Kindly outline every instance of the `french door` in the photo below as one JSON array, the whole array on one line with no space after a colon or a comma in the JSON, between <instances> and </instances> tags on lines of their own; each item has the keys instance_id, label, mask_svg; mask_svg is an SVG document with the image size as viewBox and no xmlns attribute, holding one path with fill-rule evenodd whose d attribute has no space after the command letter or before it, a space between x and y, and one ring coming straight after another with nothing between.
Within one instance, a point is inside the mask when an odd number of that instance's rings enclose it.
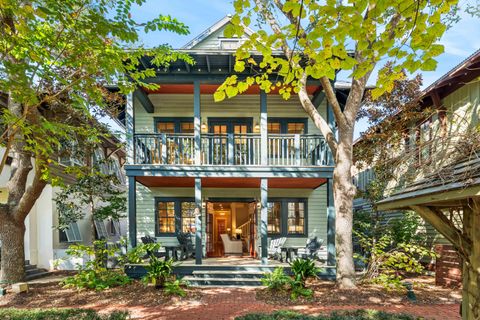
<instances>
[{"instance_id":1,"label":"french door","mask_svg":"<svg viewBox=\"0 0 480 320\"><path fill-rule=\"evenodd\" d=\"M225 118L221 119L213 119L209 121L209 131L212 137L209 149L211 164L220 165L233 164L238 165L247 162L244 160L252 156L249 152L247 135L252 132L252 118L237 118L233 119Z\"/></svg>"}]
</instances>

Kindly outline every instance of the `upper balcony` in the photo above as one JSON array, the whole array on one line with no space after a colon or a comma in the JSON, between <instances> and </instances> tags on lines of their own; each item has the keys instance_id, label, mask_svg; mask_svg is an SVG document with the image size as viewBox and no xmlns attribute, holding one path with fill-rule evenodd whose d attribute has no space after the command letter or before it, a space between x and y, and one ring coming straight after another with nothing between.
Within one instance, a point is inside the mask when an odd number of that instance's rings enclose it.
<instances>
[{"instance_id":1,"label":"upper balcony","mask_svg":"<svg viewBox=\"0 0 480 320\"><path fill-rule=\"evenodd\" d=\"M267 159L266 163L262 163L262 140L260 134L251 133L243 134L219 134L203 133L200 138L200 165L239 166L258 166L262 165L275 166L294 166L298 167L315 166L329 166L329 156L330 152L323 136L315 134L269 134L266 140ZM193 134L154 133L156 134L134 134L134 164L151 165L195 165L195 138Z\"/></svg>"}]
</instances>

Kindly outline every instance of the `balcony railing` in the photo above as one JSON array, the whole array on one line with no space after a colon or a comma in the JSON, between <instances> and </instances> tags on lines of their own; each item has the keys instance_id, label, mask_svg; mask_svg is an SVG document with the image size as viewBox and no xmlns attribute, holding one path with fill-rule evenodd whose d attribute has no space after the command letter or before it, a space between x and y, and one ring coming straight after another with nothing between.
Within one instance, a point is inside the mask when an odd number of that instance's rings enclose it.
<instances>
[{"instance_id":1,"label":"balcony railing","mask_svg":"<svg viewBox=\"0 0 480 320\"><path fill-rule=\"evenodd\" d=\"M261 138L259 134L201 134L201 165L239 165L248 166L261 165ZM275 166L301 166L328 165L328 147L322 135L278 134L269 134L267 142L268 165ZM195 151L194 136L190 134L136 134L134 138L134 158L136 164L152 164L191 165L195 164Z\"/></svg>"}]
</instances>

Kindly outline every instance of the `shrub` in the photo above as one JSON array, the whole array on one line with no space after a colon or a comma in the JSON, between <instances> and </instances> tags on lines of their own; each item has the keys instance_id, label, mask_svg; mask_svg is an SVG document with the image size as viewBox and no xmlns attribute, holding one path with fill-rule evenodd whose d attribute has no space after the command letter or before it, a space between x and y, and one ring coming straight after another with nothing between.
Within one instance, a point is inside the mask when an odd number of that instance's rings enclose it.
<instances>
[{"instance_id":1,"label":"shrub","mask_svg":"<svg viewBox=\"0 0 480 320\"><path fill-rule=\"evenodd\" d=\"M234 318L236 320L410 320L421 319L405 314L395 314L372 310L357 310L355 311L335 311L328 315L311 316L289 311L276 311L270 314L260 313L254 313Z\"/></svg>"},{"instance_id":2,"label":"shrub","mask_svg":"<svg viewBox=\"0 0 480 320\"><path fill-rule=\"evenodd\" d=\"M266 273L262 279L261 280L262 284L268 288L269 289L273 290L277 290L284 289L291 282L291 278L287 275L285 273L283 268L281 267L276 267L272 273Z\"/></svg>"},{"instance_id":3,"label":"shrub","mask_svg":"<svg viewBox=\"0 0 480 320\"><path fill-rule=\"evenodd\" d=\"M179 279L175 279L177 280L169 281L165 282L164 287L164 293L167 295L175 295L183 297L187 296L185 290L183 290L182 286L186 286L186 282L183 281Z\"/></svg>"},{"instance_id":4,"label":"shrub","mask_svg":"<svg viewBox=\"0 0 480 320\"><path fill-rule=\"evenodd\" d=\"M315 266L315 261L311 259L306 259L296 258L291 264L291 270L293 274L296 281L300 282L302 286L305 286L305 283L308 278L316 278L318 273L319 273L321 269Z\"/></svg>"},{"instance_id":5,"label":"shrub","mask_svg":"<svg viewBox=\"0 0 480 320\"><path fill-rule=\"evenodd\" d=\"M107 263L108 257L112 257L118 252L118 248L108 248L105 241L100 240L98 241L94 241L93 246L78 244L70 246L66 253L71 256L88 259L83 265L77 264L79 271L76 275L68 277L61 282L61 284L68 288L87 289L103 290L111 287L120 286L130 283L131 279L120 270L107 269Z\"/></svg>"},{"instance_id":6,"label":"shrub","mask_svg":"<svg viewBox=\"0 0 480 320\"><path fill-rule=\"evenodd\" d=\"M152 255L150 259L149 265L146 268L148 273L141 280L146 284L153 284L157 288L163 288L166 281L172 280L173 274L174 260L172 259L166 260L162 260Z\"/></svg>"},{"instance_id":7,"label":"shrub","mask_svg":"<svg viewBox=\"0 0 480 320\"><path fill-rule=\"evenodd\" d=\"M23 309L8 308L4 309L0 309L0 319L7 320L123 320L128 319L128 312L124 311L115 311L108 315L99 315L96 311L87 309Z\"/></svg>"},{"instance_id":8,"label":"shrub","mask_svg":"<svg viewBox=\"0 0 480 320\"><path fill-rule=\"evenodd\" d=\"M365 272L363 280L367 282L378 283L388 288L392 288L399 289L403 287L401 282L404 277L403 273L414 273L419 274L425 271L421 261L424 257L433 258L437 255L427 245L427 235L423 232L418 231L421 221L419 217L412 213L408 213L402 216L402 218L391 221L386 220L384 216L375 211L373 212L360 212L355 214L354 228L353 232L361 250L355 254L355 258L363 262L365 266Z\"/></svg>"},{"instance_id":9,"label":"shrub","mask_svg":"<svg viewBox=\"0 0 480 320\"><path fill-rule=\"evenodd\" d=\"M143 263L145 259L153 255L152 253L156 252L160 249L161 245L160 243L149 243L145 244L140 244L130 250L124 255L119 258L120 265L124 265L128 263L136 264Z\"/></svg>"}]
</instances>

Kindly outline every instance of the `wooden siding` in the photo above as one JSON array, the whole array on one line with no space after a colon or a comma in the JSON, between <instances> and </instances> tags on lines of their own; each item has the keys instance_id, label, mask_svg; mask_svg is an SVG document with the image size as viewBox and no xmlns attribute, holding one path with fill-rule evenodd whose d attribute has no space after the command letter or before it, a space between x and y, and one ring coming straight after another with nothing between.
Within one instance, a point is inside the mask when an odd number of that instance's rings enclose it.
<instances>
[{"instance_id":1,"label":"wooden siding","mask_svg":"<svg viewBox=\"0 0 480 320\"><path fill-rule=\"evenodd\" d=\"M134 101L135 114L135 133L151 133L155 132L154 123L154 117L193 117L193 95L183 94L151 94L149 97L155 107L154 113L147 113L137 100ZM260 118L260 95L241 95L234 98L215 103L211 94L201 94L201 110L202 124L207 123L208 118L223 117L253 117L253 125L259 124ZM298 99L294 96L289 100L285 101L280 95L267 95L267 107L268 117L303 118L308 118L308 134L319 134L319 131L304 111ZM326 98L319 107L320 112L326 119Z\"/></svg>"},{"instance_id":2,"label":"wooden siding","mask_svg":"<svg viewBox=\"0 0 480 320\"><path fill-rule=\"evenodd\" d=\"M220 43L220 38L224 38L224 31L226 27L228 24L227 24L216 31L206 37L192 47L193 50L221 50ZM247 35L241 37L241 39L247 39Z\"/></svg>"},{"instance_id":3,"label":"wooden siding","mask_svg":"<svg viewBox=\"0 0 480 320\"><path fill-rule=\"evenodd\" d=\"M314 190L308 189L273 189L269 190L269 197L308 198L308 232L306 237L300 238L289 238L286 244L295 245L304 245L307 239L308 235L313 234L324 240L324 245L326 245L327 229L327 183ZM155 214L154 197L194 197L194 188L147 188L140 184L137 184L137 234L139 238L145 235L155 236ZM260 189L229 189L205 188L201 191L203 199L214 198L232 198L232 194L235 198L260 198ZM159 237L158 240L164 245L177 243L176 237ZM203 238L205 238L205 212L202 212L202 220Z\"/></svg>"}]
</instances>

